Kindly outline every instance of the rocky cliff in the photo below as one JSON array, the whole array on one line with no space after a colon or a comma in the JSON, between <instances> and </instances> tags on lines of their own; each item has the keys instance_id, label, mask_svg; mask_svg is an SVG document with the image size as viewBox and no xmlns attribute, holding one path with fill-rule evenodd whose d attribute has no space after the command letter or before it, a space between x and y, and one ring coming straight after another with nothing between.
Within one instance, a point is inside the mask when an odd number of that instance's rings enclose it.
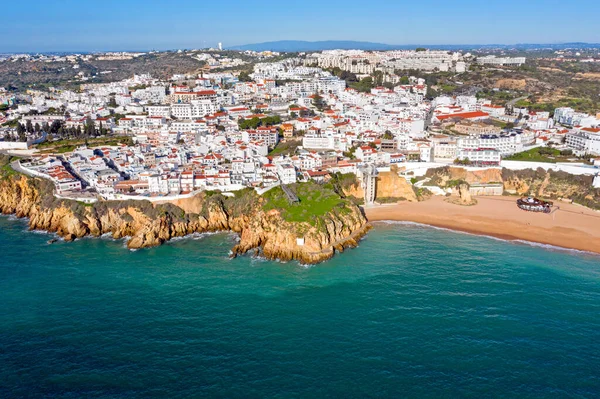
<instances>
[{"instance_id":1,"label":"rocky cliff","mask_svg":"<svg viewBox=\"0 0 600 399\"><path fill-rule=\"evenodd\" d=\"M531 169L516 171L503 169L502 172L504 187L505 191L512 194L527 195L548 199L555 199L568 200L588 207L594 209L600 209L600 189L593 187L593 176L583 175L574 175L559 171L546 171L539 167L536 171Z\"/></svg>"},{"instance_id":2,"label":"rocky cliff","mask_svg":"<svg viewBox=\"0 0 600 399\"><path fill-rule=\"evenodd\" d=\"M398 175L398 169L394 164L389 172L382 172L378 175L377 182L377 187L376 200L388 199L396 199L400 201L404 201L417 202L418 200L417 196L411 184L404 178Z\"/></svg>"},{"instance_id":3,"label":"rocky cliff","mask_svg":"<svg viewBox=\"0 0 600 399\"><path fill-rule=\"evenodd\" d=\"M445 187L449 184L456 185L451 182L464 182L468 184L480 184L501 183L503 180L502 169L485 169L469 171L464 168L458 167L443 167L441 168L431 169L427 171L426 176L431 179L428 184L433 185L437 185L441 187Z\"/></svg>"},{"instance_id":4,"label":"rocky cliff","mask_svg":"<svg viewBox=\"0 0 600 399\"><path fill-rule=\"evenodd\" d=\"M338 202L335 208L309 221L289 221L282 217L282 211L274 209L265 210L265 199L259 196L252 190L245 190L230 198L217 193L203 193L194 199L198 213L187 212L175 205L168 203L154 205L148 201L101 201L89 206L75 201L54 198L52 182L20 175L3 176L0 181L0 212L29 218L29 229L54 232L68 241L83 237L110 234L116 239L128 237L128 248L143 248L159 245L172 238L200 232L233 231L240 235L239 243L231 250L234 255L256 250L269 259L290 260L294 259L307 264L317 263L332 257L336 251L340 252L347 248L356 246L359 240L370 228L358 207L348 202Z\"/></svg>"},{"instance_id":5,"label":"rocky cliff","mask_svg":"<svg viewBox=\"0 0 600 399\"><path fill-rule=\"evenodd\" d=\"M593 188L593 176L585 176L573 175L563 172L547 171L541 168L521 170L497 169L489 169L477 171L471 171L458 167L444 167L429 170L426 175L431 181L427 184L437 185L443 188L450 187L455 187L462 183L475 184L502 183L507 194L528 195L551 200L568 200L595 209L600 209L600 189Z\"/></svg>"},{"instance_id":6,"label":"rocky cliff","mask_svg":"<svg viewBox=\"0 0 600 399\"><path fill-rule=\"evenodd\" d=\"M410 183L405 179L398 175L399 170L394 164L389 172L380 172L377 178L376 193L376 202L396 202L403 201L416 202L419 200L417 194ZM352 178L347 178L342 187L343 195L359 199L364 199L364 190L354 175Z\"/></svg>"}]
</instances>

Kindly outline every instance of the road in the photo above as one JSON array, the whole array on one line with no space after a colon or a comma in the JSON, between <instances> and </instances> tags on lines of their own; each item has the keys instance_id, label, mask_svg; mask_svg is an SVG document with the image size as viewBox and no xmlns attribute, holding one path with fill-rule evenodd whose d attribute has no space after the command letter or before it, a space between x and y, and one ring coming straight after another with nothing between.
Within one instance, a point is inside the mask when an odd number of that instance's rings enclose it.
<instances>
[{"instance_id":1,"label":"road","mask_svg":"<svg viewBox=\"0 0 600 399\"><path fill-rule=\"evenodd\" d=\"M505 104L509 107L513 107L515 103L521 100L527 99L530 96L528 95L526 96L520 97L512 100L506 103L508 104Z\"/></svg>"},{"instance_id":2,"label":"road","mask_svg":"<svg viewBox=\"0 0 600 399\"><path fill-rule=\"evenodd\" d=\"M73 169L71 165L64 157L60 156L56 158L61 161L61 162L64 168L76 179L80 181L82 188L83 189L87 188L90 184L84 179Z\"/></svg>"},{"instance_id":3,"label":"road","mask_svg":"<svg viewBox=\"0 0 600 399\"><path fill-rule=\"evenodd\" d=\"M31 174L31 173L20 166L19 160L17 160L12 162L11 161L10 165L14 170L22 174L24 174L31 177L36 177L35 175Z\"/></svg>"}]
</instances>

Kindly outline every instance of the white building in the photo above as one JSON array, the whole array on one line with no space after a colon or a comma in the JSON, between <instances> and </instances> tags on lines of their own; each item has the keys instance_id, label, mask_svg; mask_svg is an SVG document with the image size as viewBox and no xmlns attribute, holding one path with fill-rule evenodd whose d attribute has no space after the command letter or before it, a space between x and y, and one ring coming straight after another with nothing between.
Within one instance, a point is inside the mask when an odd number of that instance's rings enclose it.
<instances>
[{"instance_id":1,"label":"white building","mask_svg":"<svg viewBox=\"0 0 600 399\"><path fill-rule=\"evenodd\" d=\"M497 57L493 55L486 56L477 58L477 63L481 65L509 66L520 66L526 63L526 57L512 57L514 58L506 57Z\"/></svg>"},{"instance_id":2,"label":"white building","mask_svg":"<svg viewBox=\"0 0 600 399\"><path fill-rule=\"evenodd\" d=\"M500 164L501 158L500 152L494 149L482 148L477 148L473 149L460 149L458 152L458 159L463 160L467 160L476 165L481 166L495 166Z\"/></svg>"},{"instance_id":3,"label":"white building","mask_svg":"<svg viewBox=\"0 0 600 399\"><path fill-rule=\"evenodd\" d=\"M293 165L285 163L286 164L281 164L277 165L277 173L280 180L282 184L291 184L296 182L296 171Z\"/></svg>"},{"instance_id":4,"label":"white building","mask_svg":"<svg viewBox=\"0 0 600 399\"><path fill-rule=\"evenodd\" d=\"M576 132L571 132L566 135L566 145L570 148L574 150L577 155L600 155L600 128L584 128Z\"/></svg>"}]
</instances>

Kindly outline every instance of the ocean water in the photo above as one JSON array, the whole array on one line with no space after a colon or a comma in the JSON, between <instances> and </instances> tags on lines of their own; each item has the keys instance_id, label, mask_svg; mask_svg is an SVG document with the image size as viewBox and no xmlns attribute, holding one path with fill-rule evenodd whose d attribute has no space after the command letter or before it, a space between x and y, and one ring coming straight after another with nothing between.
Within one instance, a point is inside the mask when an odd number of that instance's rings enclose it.
<instances>
[{"instance_id":1,"label":"ocean water","mask_svg":"<svg viewBox=\"0 0 600 399\"><path fill-rule=\"evenodd\" d=\"M226 234L195 236L149 250L128 251L120 240L93 239L47 244L50 235L27 232L25 222L1 217L0 228L0 398L117 398L121 397L160 398L222 397L275 398L455 397L584 398L600 397L600 256L548 249L407 224L379 224L358 247L317 266L271 262L246 256L231 260L226 257L236 238Z\"/></svg>"}]
</instances>

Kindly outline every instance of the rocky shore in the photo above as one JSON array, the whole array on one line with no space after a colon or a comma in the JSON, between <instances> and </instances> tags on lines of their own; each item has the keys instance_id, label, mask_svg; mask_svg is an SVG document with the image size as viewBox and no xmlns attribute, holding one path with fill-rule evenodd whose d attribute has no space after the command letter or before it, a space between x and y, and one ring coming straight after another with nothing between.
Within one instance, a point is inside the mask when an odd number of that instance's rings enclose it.
<instances>
[{"instance_id":1,"label":"rocky shore","mask_svg":"<svg viewBox=\"0 0 600 399\"><path fill-rule=\"evenodd\" d=\"M319 217L300 222L285 220L280 210L265 207L265 199L259 196L252 190L245 190L230 198L217 193L203 193L194 199L198 206L197 213L187 211L172 203L154 204L148 201L101 201L89 206L75 201L54 198L52 182L21 175L3 176L0 182L0 212L29 218L29 229L56 233L68 241L87 236L97 237L109 233L114 239L128 238L127 246L132 249L145 248L159 245L173 238L204 232L231 231L240 235L239 243L231 250L234 255L244 254L257 249L261 255L269 259L286 261L295 260L307 264L315 264L331 258L335 253L357 246L360 239L371 227L357 206L341 199L335 208Z\"/></svg>"}]
</instances>

